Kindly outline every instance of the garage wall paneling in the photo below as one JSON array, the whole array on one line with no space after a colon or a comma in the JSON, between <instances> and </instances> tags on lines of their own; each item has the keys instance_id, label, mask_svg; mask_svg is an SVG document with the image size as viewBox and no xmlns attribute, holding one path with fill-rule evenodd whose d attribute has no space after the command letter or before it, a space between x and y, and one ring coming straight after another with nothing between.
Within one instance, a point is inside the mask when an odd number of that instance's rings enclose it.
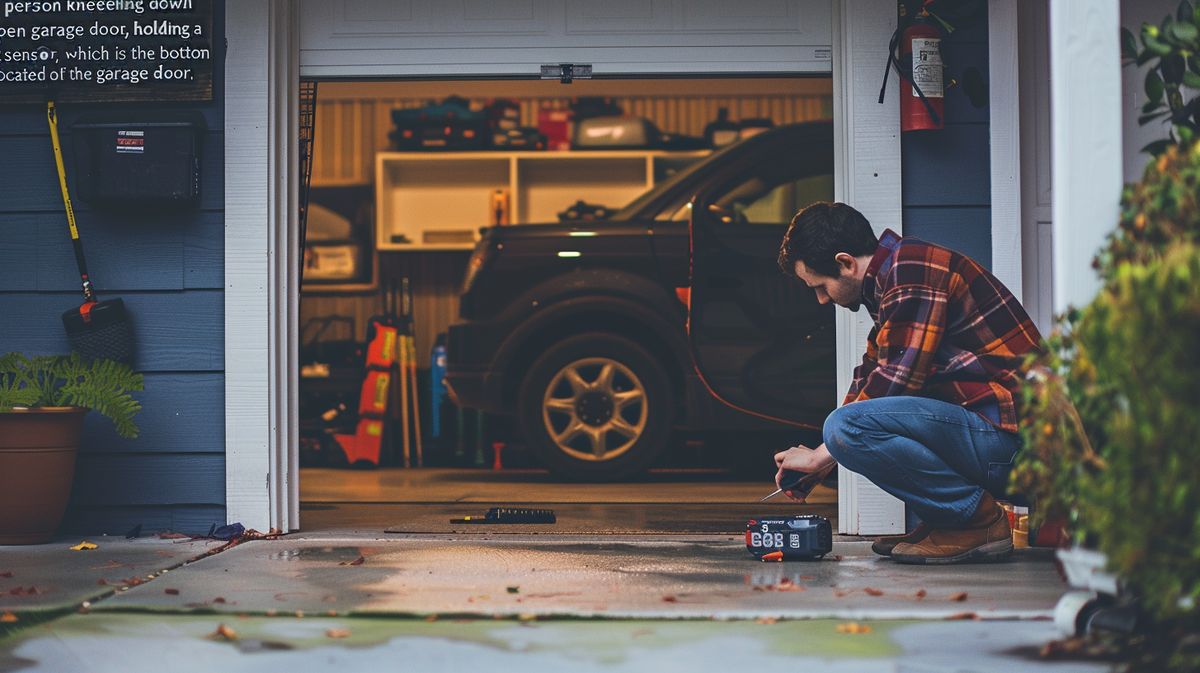
<instances>
[{"instance_id":1,"label":"garage wall paneling","mask_svg":"<svg viewBox=\"0 0 1200 673\"><path fill-rule=\"evenodd\" d=\"M974 107L959 86L946 89L945 110L945 128L938 131L902 133L903 233L946 246L968 255L988 268L992 266L989 106ZM965 70L975 68L984 80L985 91L988 84L988 42L986 12L970 25L964 25L945 37L942 44L947 76L961 80ZM896 85L896 76L893 71L888 87Z\"/></svg>"},{"instance_id":2,"label":"garage wall paneling","mask_svg":"<svg viewBox=\"0 0 1200 673\"><path fill-rule=\"evenodd\" d=\"M162 111L198 111L205 118L207 129L202 150L202 204L197 212L164 215L133 212L98 212L79 199L73 175L71 181L81 236L100 299L122 297L131 314L139 350L135 367L145 375L145 390L135 394L144 407L137 419L142 436L134 441L117 437L108 420L93 413L87 417L65 529L93 534L101 532L121 534L140 522L147 532L166 529L204 534L212 523L225 524L223 283L224 175L224 52L214 51L214 100L205 104L64 104L58 109L69 175L73 171L71 126L82 116L100 112L143 119ZM70 351L59 315L82 301L43 106L0 104L0 226L0 352L21 351L30 354L56 354ZM225 6L214 1L214 44L224 44Z\"/></svg>"}]
</instances>

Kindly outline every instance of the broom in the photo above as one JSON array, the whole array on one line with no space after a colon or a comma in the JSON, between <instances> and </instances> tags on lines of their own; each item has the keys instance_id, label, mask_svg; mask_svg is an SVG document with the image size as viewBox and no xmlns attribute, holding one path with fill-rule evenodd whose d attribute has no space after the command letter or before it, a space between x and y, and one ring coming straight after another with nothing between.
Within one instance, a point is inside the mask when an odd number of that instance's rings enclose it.
<instances>
[{"instance_id":1,"label":"broom","mask_svg":"<svg viewBox=\"0 0 1200 673\"><path fill-rule=\"evenodd\" d=\"M57 171L76 261L81 278L84 303L63 313L62 320L73 351L77 352L86 359L110 359L132 365L134 357L134 341L131 324L122 300L118 298L102 301L97 299L88 271L69 193L58 130L56 107L52 100L47 105L47 117L50 130Z\"/></svg>"}]
</instances>

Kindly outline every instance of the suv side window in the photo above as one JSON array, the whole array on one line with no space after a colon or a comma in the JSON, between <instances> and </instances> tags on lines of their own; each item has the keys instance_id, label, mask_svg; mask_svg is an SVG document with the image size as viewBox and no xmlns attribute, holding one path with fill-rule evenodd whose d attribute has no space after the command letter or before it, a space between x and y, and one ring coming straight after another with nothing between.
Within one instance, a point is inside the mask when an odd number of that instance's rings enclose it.
<instances>
[{"instance_id":1,"label":"suv side window","mask_svg":"<svg viewBox=\"0 0 1200 673\"><path fill-rule=\"evenodd\" d=\"M714 204L719 212L723 213L725 221L739 224L786 225L800 209L816 201L833 201L833 184L832 165L826 170L800 177L780 173L755 175L736 184L715 199Z\"/></svg>"}]
</instances>

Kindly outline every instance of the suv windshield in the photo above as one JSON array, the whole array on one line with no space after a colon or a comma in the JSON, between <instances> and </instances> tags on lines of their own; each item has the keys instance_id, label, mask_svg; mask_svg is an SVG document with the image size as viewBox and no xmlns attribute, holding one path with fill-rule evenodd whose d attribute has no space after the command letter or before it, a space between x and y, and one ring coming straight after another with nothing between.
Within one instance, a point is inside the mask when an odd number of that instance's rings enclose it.
<instances>
[{"instance_id":1,"label":"suv windshield","mask_svg":"<svg viewBox=\"0 0 1200 673\"><path fill-rule=\"evenodd\" d=\"M702 160L689 165L647 191L613 215L611 220L625 221L633 218L638 214L660 195L672 189L677 185L687 180L694 174L702 170L743 142L739 141L726 146L715 152ZM666 210L674 211L683 204L667 204ZM690 199L692 195L688 194L682 198Z\"/></svg>"}]
</instances>

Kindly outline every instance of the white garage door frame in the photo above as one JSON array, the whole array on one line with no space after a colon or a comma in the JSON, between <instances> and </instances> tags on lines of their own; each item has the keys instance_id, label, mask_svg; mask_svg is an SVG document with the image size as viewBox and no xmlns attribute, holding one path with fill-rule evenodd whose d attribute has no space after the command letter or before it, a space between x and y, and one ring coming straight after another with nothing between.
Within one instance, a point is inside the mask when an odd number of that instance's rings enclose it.
<instances>
[{"instance_id":1,"label":"white garage door frame","mask_svg":"<svg viewBox=\"0 0 1200 673\"><path fill-rule=\"evenodd\" d=\"M299 530L299 507L297 449L297 345L298 307L296 115L300 72L299 12L288 0L240 0L227 5L225 258L226 478L227 518L257 529ZM836 147L835 198L852 203L879 227L901 227L900 146L894 86L883 106L875 102L883 55L895 24L895 0L831 0L833 76ZM839 493L840 532L856 534L890 533L903 529L903 506L859 476L842 474ZM849 369L860 359L867 325L840 311L837 326L839 389L844 390Z\"/></svg>"}]
</instances>

